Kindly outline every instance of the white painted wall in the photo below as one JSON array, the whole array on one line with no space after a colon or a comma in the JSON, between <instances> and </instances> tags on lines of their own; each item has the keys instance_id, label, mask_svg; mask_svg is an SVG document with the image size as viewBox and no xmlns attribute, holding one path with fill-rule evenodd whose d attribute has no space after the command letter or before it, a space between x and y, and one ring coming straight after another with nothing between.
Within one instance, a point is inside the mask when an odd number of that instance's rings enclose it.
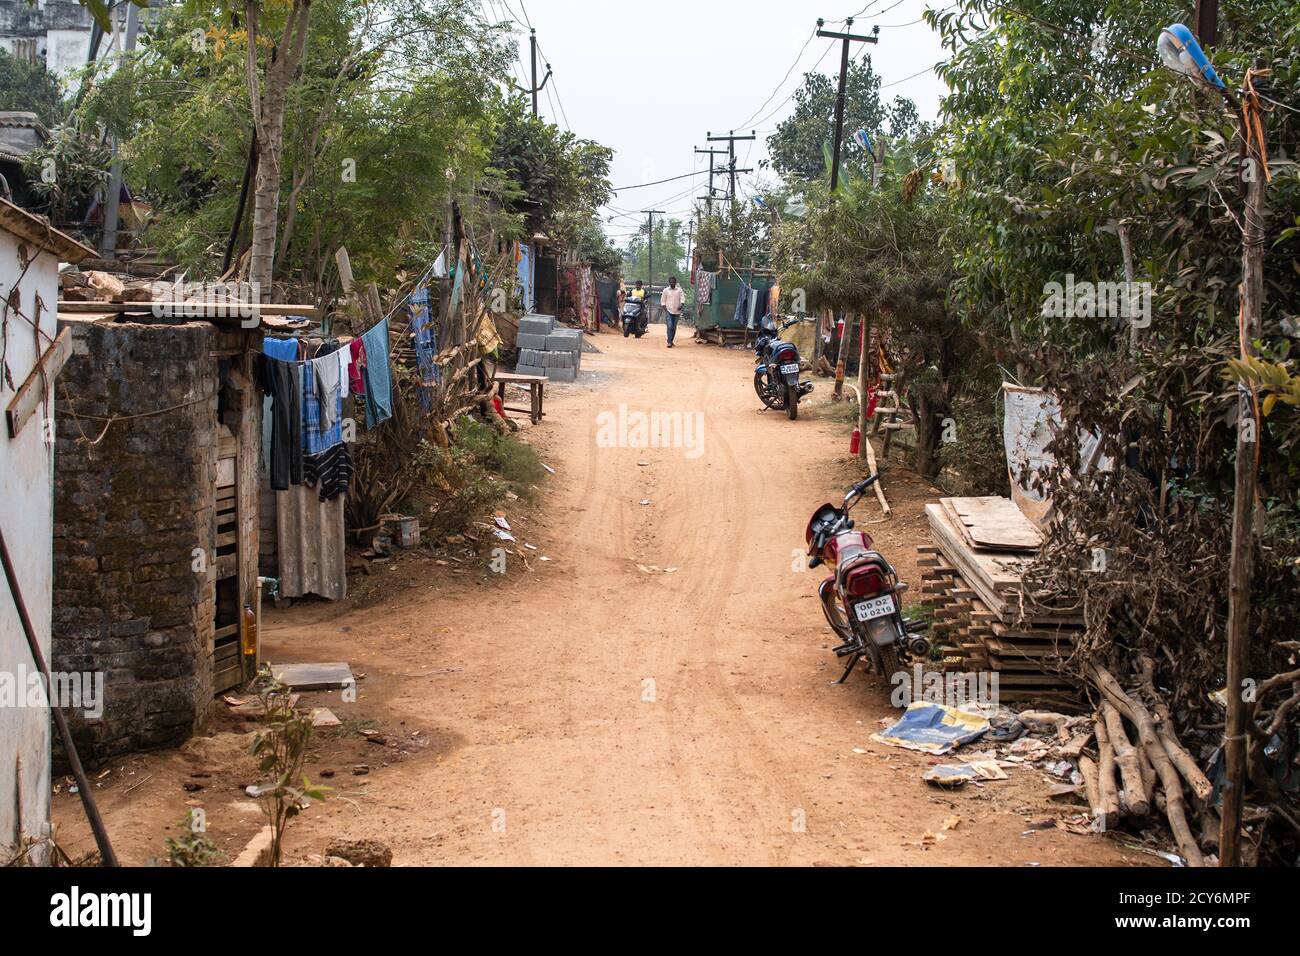
<instances>
[{"instance_id":1,"label":"white painted wall","mask_svg":"<svg viewBox=\"0 0 1300 956\"><path fill-rule=\"evenodd\" d=\"M7 428L0 421L0 526L14 564L27 609L48 664L50 656L52 601L53 448L44 418L53 415L53 394L48 394L45 409L29 419L16 439L9 439ZM48 831L50 807L51 717L47 708L0 706L0 856L14 844L17 801L21 807L22 831L39 837ZM20 283L20 308L29 318L36 315L35 302L37 295L46 306L39 319L44 332L38 349L30 323L10 313L5 358L15 388L0 380L0 415L55 336L58 293L58 262L52 254L40 251ZM13 600L0 574L0 674L30 673L35 667ZM0 226L0 296L8 297L21 272L16 237Z\"/></svg>"},{"instance_id":2,"label":"white painted wall","mask_svg":"<svg viewBox=\"0 0 1300 956\"><path fill-rule=\"evenodd\" d=\"M86 66L90 43L90 33L77 30L59 30L51 29L46 33L46 68L66 82L69 74ZM101 46L101 51L107 44L106 39Z\"/></svg>"}]
</instances>

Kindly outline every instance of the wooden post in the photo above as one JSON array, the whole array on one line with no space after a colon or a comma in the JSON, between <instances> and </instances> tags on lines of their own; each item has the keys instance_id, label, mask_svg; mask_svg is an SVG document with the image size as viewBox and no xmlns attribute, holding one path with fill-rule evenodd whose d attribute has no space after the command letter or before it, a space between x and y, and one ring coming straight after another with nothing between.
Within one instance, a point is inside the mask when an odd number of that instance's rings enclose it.
<instances>
[{"instance_id":1,"label":"wooden post","mask_svg":"<svg viewBox=\"0 0 1300 956\"><path fill-rule=\"evenodd\" d=\"M842 334L837 352L837 360L833 396L833 401L837 402L842 400L845 375L845 351L851 344L854 325L854 313L846 313L844 323L844 330Z\"/></svg>"},{"instance_id":2,"label":"wooden post","mask_svg":"<svg viewBox=\"0 0 1300 956\"><path fill-rule=\"evenodd\" d=\"M1225 735L1225 771L1220 830L1220 866L1240 866L1240 830L1246 771L1247 731L1250 709L1244 697L1244 683L1248 677L1250 650L1250 620L1257 482L1257 453L1260 423L1255 419L1255 407L1244 387L1238 386L1239 405L1236 450L1233 519L1229 574L1229 607L1227 627L1227 713ZM1261 332L1267 183L1261 143L1253 141L1243 105L1241 132L1246 159L1241 168L1252 173L1247 184L1240 298L1240 346L1243 360L1253 355L1253 341ZM1265 119L1262 111L1258 115L1261 130Z\"/></svg>"},{"instance_id":3,"label":"wooden post","mask_svg":"<svg viewBox=\"0 0 1300 956\"><path fill-rule=\"evenodd\" d=\"M858 421L858 427L860 439L859 454L859 461L867 461L869 444L867 436L867 427L869 348L869 317L864 313L862 320L862 327L858 381L859 402Z\"/></svg>"}]
</instances>

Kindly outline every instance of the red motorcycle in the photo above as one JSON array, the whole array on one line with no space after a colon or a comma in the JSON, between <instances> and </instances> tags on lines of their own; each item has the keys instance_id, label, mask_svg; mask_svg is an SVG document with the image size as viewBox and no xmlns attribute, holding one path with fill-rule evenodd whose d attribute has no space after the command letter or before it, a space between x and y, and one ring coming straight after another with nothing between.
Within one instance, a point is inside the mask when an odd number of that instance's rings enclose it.
<instances>
[{"instance_id":1,"label":"red motorcycle","mask_svg":"<svg viewBox=\"0 0 1300 956\"><path fill-rule=\"evenodd\" d=\"M863 656L867 657L873 670L887 679L904 670L905 664L928 657L932 645L921 633L928 625L903 618L901 595L907 589L885 557L875 550L871 536L855 530L850 511L879 478L874 474L851 488L839 509L828 502L816 510L806 530L810 569L825 564L833 573L820 584L818 592L827 621L842 643L833 649L838 658L849 657L848 665L837 683L843 683Z\"/></svg>"}]
</instances>

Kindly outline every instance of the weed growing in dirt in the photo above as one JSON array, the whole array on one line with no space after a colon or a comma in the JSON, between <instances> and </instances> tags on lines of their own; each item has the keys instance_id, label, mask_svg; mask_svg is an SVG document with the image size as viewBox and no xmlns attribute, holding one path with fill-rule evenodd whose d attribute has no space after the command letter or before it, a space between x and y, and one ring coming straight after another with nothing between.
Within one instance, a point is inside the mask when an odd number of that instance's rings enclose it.
<instances>
[{"instance_id":1,"label":"weed growing in dirt","mask_svg":"<svg viewBox=\"0 0 1300 956\"><path fill-rule=\"evenodd\" d=\"M292 705L289 689L274 679L268 667L263 667L259 675L258 693L264 708L264 729L257 734L251 748L252 756L259 758L258 769L267 781L250 788L250 795L258 799L272 829L272 851L271 866L279 867L281 858L283 835L289 820L312 799L323 800L328 787L313 785L302 771L312 731L311 715L297 712Z\"/></svg>"},{"instance_id":2,"label":"weed growing in dirt","mask_svg":"<svg viewBox=\"0 0 1300 956\"><path fill-rule=\"evenodd\" d=\"M544 470L535 450L510 435L502 434L472 418L461 418L455 429L455 446L482 468L500 477L518 494L524 497L542 478Z\"/></svg>"},{"instance_id":3,"label":"weed growing in dirt","mask_svg":"<svg viewBox=\"0 0 1300 956\"><path fill-rule=\"evenodd\" d=\"M453 442L449 448L441 448L431 443L422 443L416 454L416 463L426 477L428 485L439 490L444 496L430 508L432 516L431 532L434 539L462 532L473 522L492 512L511 490L521 498L529 498L535 485L542 480L543 469L535 451L511 436L499 434L495 430L472 419L462 418L456 426Z\"/></svg>"},{"instance_id":4,"label":"weed growing in dirt","mask_svg":"<svg viewBox=\"0 0 1300 956\"><path fill-rule=\"evenodd\" d=\"M205 834L197 830L194 825L194 811L190 810L185 817L178 825L184 835L177 837L169 837L165 842L169 865L175 867L203 867L212 864L219 854L218 848Z\"/></svg>"}]
</instances>

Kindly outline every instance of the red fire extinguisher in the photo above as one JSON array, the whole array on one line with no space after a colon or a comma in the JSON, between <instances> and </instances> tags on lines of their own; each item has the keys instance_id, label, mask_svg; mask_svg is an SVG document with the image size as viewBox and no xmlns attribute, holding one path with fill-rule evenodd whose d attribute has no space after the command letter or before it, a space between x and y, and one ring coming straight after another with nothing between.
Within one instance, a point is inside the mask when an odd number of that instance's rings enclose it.
<instances>
[{"instance_id":1,"label":"red fire extinguisher","mask_svg":"<svg viewBox=\"0 0 1300 956\"><path fill-rule=\"evenodd\" d=\"M850 450L851 454L856 455L860 452L861 437L860 430L856 425L852 433L850 445Z\"/></svg>"}]
</instances>

